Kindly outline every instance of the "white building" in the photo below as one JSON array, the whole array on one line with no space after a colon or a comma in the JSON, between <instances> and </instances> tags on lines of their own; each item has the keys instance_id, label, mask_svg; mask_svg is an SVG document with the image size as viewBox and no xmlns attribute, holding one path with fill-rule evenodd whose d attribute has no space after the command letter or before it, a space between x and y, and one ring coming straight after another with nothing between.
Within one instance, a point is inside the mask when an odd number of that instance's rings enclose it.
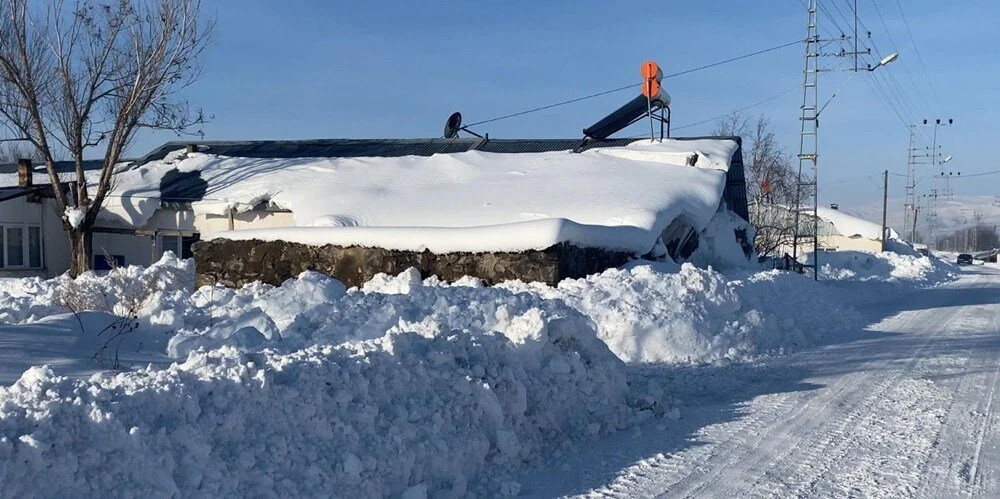
<instances>
[{"instance_id":1,"label":"white building","mask_svg":"<svg viewBox=\"0 0 1000 499\"><path fill-rule=\"evenodd\" d=\"M841 210L837 204L830 207L818 207L819 220L817 226L819 251L859 251L874 252L881 251L882 245L881 235L882 229L881 224L867 220L856 214ZM788 227L794 226L794 211L787 206L776 204L764 204L752 203L749 208L752 220L764 219L772 221L781 220L781 224ZM796 252L800 255L813 252L813 244L811 240L801 244ZM801 214L799 224L811 227L814 217L810 214ZM776 255L792 254L790 243L778 250ZM900 237L893 229L887 228L889 240Z\"/></svg>"}]
</instances>

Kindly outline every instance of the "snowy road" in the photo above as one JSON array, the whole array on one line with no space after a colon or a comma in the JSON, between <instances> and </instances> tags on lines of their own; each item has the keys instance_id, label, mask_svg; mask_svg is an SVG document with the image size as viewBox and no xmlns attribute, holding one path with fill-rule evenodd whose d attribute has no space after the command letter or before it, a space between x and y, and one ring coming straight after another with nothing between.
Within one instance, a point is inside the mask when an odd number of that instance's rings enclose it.
<instances>
[{"instance_id":1,"label":"snowy road","mask_svg":"<svg viewBox=\"0 0 1000 499\"><path fill-rule=\"evenodd\" d=\"M673 396L682 417L611 437L531 471L521 478L523 496L585 495L595 497L969 497L1000 497L1000 324L1000 270L967 266L960 279L946 286L920 291L866 310L874 324L865 332L849 332L834 345L749 366L714 368L652 368L633 373L634 378L655 376Z\"/></svg>"}]
</instances>

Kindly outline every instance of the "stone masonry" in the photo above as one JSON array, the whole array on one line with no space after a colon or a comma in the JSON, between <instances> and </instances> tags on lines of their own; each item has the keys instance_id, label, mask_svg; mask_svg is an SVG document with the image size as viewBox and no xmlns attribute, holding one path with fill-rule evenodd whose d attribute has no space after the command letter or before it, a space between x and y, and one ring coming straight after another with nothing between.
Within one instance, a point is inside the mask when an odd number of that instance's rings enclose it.
<instances>
[{"instance_id":1,"label":"stone masonry","mask_svg":"<svg viewBox=\"0 0 1000 499\"><path fill-rule=\"evenodd\" d=\"M195 243L193 250L195 259L198 286L216 283L231 287L240 287L256 280L276 286L308 269L337 278L349 287L359 286L380 272L395 275L415 266L424 278L435 275L446 281L454 281L466 275L477 277L489 285L506 280L538 281L553 285L566 278L578 278L624 264L632 258L631 254L592 248L582 248L564 242L540 251L435 254L428 251L418 252L359 247L325 246L313 246L283 241L239 240L217 239Z\"/></svg>"}]
</instances>

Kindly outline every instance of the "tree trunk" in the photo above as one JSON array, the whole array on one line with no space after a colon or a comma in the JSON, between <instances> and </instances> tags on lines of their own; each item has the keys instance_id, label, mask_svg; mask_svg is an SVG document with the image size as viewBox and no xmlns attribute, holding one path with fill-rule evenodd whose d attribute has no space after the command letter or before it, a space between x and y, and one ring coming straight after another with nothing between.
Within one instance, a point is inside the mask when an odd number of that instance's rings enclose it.
<instances>
[{"instance_id":1,"label":"tree trunk","mask_svg":"<svg viewBox=\"0 0 1000 499\"><path fill-rule=\"evenodd\" d=\"M70 244L70 275L75 278L85 271L93 269L91 263L92 245L92 234L89 230L85 231L79 230L74 230L69 232Z\"/></svg>"}]
</instances>

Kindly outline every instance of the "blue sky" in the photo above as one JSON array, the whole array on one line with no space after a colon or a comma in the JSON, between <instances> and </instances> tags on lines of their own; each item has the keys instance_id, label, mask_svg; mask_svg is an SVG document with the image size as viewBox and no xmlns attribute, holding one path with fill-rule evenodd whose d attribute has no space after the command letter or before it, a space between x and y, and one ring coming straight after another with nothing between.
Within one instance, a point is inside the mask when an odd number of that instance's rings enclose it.
<instances>
[{"instance_id":1,"label":"blue sky","mask_svg":"<svg viewBox=\"0 0 1000 499\"><path fill-rule=\"evenodd\" d=\"M204 77L184 94L215 117L205 128L206 139L262 139L352 137L432 137L440 135L445 117L460 110L468 123L638 82L638 65L645 59L657 60L668 74L805 37L805 12L800 0L663 2L506 1L502 2L363 2L206 0L206 8L219 19L214 42L205 57ZM952 169L966 174L1000 169L992 153L981 145L993 143L995 121L991 118L1000 98L995 90L1000 61L991 48L1000 4L984 0L956 2L900 0L932 84L923 74L895 0L875 0L902 58L885 68L905 92L894 103L906 121L953 116L957 125L938 136L944 154L953 154ZM824 113L821 129L821 201L860 204L880 199L880 179L857 179L884 170L905 173L907 128L870 87L872 75L862 73L852 80ZM750 111L770 116L782 145L796 153L803 48L797 46L665 81L672 98L675 127L699 121L781 94ZM493 137L572 137L632 96L626 91L479 127ZM894 51L870 0L859 0L859 11L879 51ZM1000 175L952 182L957 194L998 194ZM145 134L132 147L138 154L174 137L164 134ZM841 84L848 73L824 73L819 86L826 97ZM849 14L848 0L822 0L831 15ZM680 130L676 135L708 134L713 123ZM893 176L890 197L902 197L904 178ZM819 23L839 35L826 17ZM921 175L934 174L925 166Z\"/></svg>"}]
</instances>

